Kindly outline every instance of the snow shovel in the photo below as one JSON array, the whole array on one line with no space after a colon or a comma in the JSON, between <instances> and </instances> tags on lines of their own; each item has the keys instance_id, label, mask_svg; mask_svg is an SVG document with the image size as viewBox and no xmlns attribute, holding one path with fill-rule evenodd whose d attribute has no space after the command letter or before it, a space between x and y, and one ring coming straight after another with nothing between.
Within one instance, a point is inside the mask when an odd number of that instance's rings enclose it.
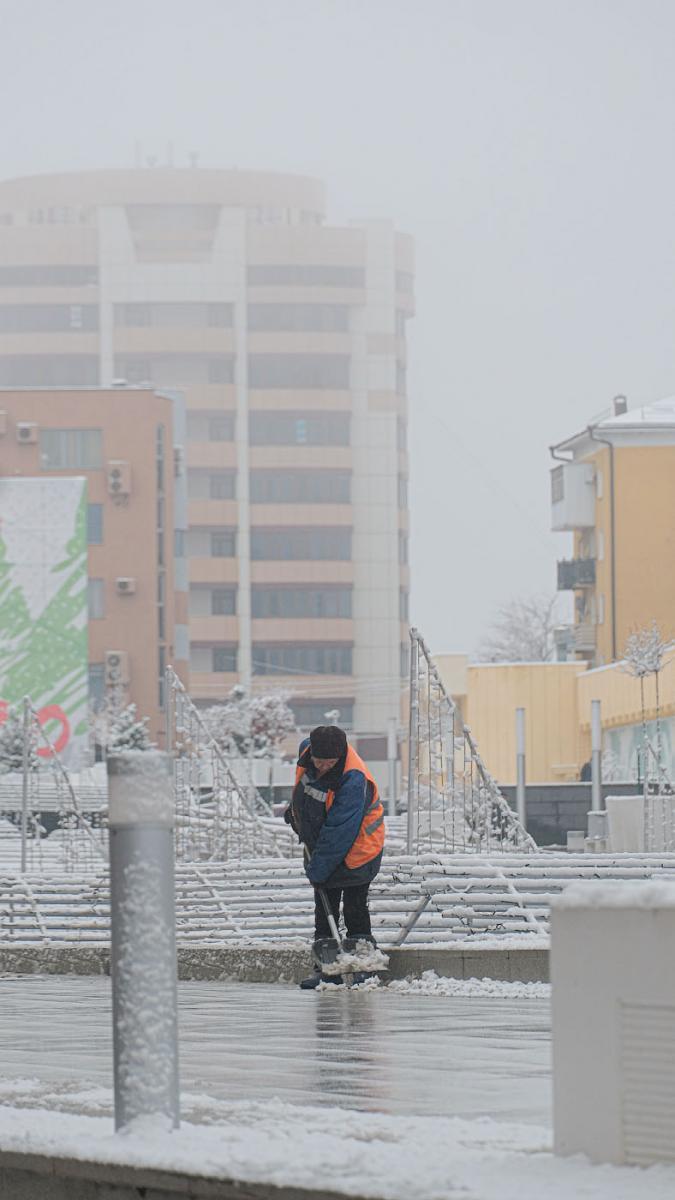
<instances>
[{"instance_id":1,"label":"snow shovel","mask_svg":"<svg viewBox=\"0 0 675 1200\"><path fill-rule=\"evenodd\" d=\"M346 954L343 942L339 932L338 926L333 913L324 888L318 885L313 885L318 893L324 910L331 933L338 946L340 954L344 956ZM353 973L351 972L341 972L342 978L347 986L353 985ZM303 847L304 852L305 862L308 862L310 856L306 846Z\"/></svg>"}]
</instances>

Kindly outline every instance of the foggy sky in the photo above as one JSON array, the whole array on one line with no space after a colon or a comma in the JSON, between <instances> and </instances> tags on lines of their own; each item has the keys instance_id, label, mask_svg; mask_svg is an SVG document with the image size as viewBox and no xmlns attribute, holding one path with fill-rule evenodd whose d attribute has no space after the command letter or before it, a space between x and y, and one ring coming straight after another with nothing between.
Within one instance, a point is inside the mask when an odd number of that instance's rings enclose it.
<instances>
[{"instance_id":1,"label":"foggy sky","mask_svg":"<svg viewBox=\"0 0 675 1200\"><path fill-rule=\"evenodd\" d=\"M69 169L133 166L135 141L162 161L171 141L177 166L197 150L201 166L294 170L326 179L329 222L386 215L415 237L417 249L417 316L410 326L412 617L435 650L474 650L497 607L513 596L555 590L555 562L568 548L565 536L549 533L548 445L583 427L622 391L635 406L675 392L675 163L675 4L664 0L183 0L0 0L1 177Z\"/></svg>"}]
</instances>

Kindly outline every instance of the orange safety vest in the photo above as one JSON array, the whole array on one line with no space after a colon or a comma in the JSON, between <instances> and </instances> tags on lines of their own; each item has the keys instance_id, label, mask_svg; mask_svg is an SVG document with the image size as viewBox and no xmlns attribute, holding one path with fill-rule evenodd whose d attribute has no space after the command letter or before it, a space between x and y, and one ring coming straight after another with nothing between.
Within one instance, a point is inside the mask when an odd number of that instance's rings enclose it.
<instances>
[{"instance_id":1,"label":"orange safety vest","mask_svg":"<svg viewBox=\"0 0 675 1200\"><path fill-rule=\"evenodd\" d=\"M349 743L343 773L353 770L361 771L368 782L372 784L372 797L366 808L358 834L344 861L348 869L355 869L370 861L382 852L385 838L384 809L380 799L376 782L364 762ZM298 763L296 769L295 786L299 783L305 773L305 767ZM329 789L326 794L326 811L329 810L335 798L335 792Z\"/></svg>"}]
</instances>

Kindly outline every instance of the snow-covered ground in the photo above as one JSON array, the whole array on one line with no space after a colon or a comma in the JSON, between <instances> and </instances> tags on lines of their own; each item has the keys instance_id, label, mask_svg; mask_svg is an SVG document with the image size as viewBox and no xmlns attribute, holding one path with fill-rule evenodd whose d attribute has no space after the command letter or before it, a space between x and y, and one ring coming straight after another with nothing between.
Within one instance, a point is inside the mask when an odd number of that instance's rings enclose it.
<instances>
[{"instance_id":1,"label":"snow-covered ground","mask_svg":"<svg viewBox=\"0 0 675 1200\"><path fill-rule=\"evenodd\" d=\"M112 1127L110 981L103 978L0 977L0 1147L111 1162L127 1162L248 1181L320 1189L391 1200L609 1200L670 1200L675 1193L675 1166L645 1169L592 1166L581 1158L558 1160L551 1153L549 1011L546 985L442 980L428 972L421 980L359 993L336 987L319 994L281 986L191 982L179 985L183 1125L178 1132L151 1125L115 1137Z\"/></svg>"}]
</instances>

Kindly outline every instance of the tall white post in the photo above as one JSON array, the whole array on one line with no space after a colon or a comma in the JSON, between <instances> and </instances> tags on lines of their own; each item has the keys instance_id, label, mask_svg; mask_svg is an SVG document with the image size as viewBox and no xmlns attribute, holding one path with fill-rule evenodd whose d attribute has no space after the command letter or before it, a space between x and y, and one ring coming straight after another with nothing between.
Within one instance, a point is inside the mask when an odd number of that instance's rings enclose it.
<instances>
[{"instance_id":1,"label":"tall white post","mask_svg":"<svg viewBox=\"0 0 675 1200\"><path fill-rule=\"evenodd\" d=\"M388 768L388 811L390 816L394 816L396 812L397 794L397 764L398 756L397 723L396 718L390 718L388 722L387 748Z\"/></svg>"},{"instance_id":2,"label":"tall white post","mask_svg":"<svg viewBox=\"0 0 675 1200\"><path fill-rule=\"evenodd\" d=\"M591 811L596 812L602 810L602 765L601 761L602 745L601 701L597 699L591 701L591 745L592 749L591 766L592 794Z\"/></svg>"},{"instance_id":3,"label":"tall white post","mask_svg":"<svg viewBox=\"0 0 675 1200\"><path fill-rule=\"evenodd\" d=\"M415 629L410 631L410 697L408 757L408 798L407 821L407 853L412 854L416 845L418 816L417 809L419 765L418 726L419 716L419 685L418 666L419 648Z\"/></svg>"},{"instance_id":4,"label":"tall white post","mask_svg":"<svg viewBox=\"0 0 675 1200\"><path fill-rule=\"evenodd\" d=\"M28 792L30 761L30 745L31 705L28 697L24 697L23 701L22 724L22 799L21 822L21 873L25 875L27 863L28 802Z\"/></svg>"},{"instance_id":5,"label":"tall white post","mask_svg":"<svg viewBox=\"0 0 675 1200\"><path fill-rule=\"evenodd\" d=\"M517 781L516 804L518 818L522 826L526 828L527 813L526 796L526 755L525 732L525 707L517 707L516 712L516 740L517 762Z\"/></svg>"},{"instance_id":6,"label":"tall white post","mask_svg":"<svg viewBox=\"0 0 675 1200\"><path fill-rule=\"evenodd\" d=\"M155 751L130 751L108 757L111 927L111 971L112 979L115 1125L118 1130L138 1117L159 1114L175 1127L179 1125L179 1099L175 917L173 772L171 756Z\"/></svg>"}]
</instances>

